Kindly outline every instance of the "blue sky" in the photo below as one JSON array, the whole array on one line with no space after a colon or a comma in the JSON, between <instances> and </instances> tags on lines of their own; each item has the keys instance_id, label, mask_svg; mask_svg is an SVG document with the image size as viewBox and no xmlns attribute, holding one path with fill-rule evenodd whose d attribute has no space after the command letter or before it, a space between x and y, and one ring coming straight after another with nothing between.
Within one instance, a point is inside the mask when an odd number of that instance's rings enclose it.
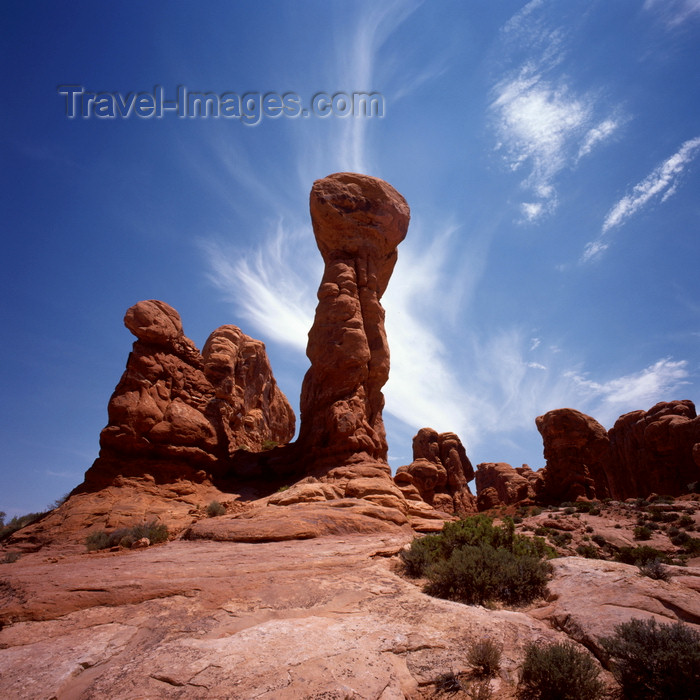
<instances>
[{"instance_id":1,"label":"blue sky","mask_svg":"<svg viewBox=\"0 0 700 700\"><path fill-rule=\"evenodd\" d=\"M383 177L404 195L412 208L412 223L384 301L393 364L384 409L393 468L411 461L411 437L422 426L459 433L474 464L486 461L545 466L535 416L566 405L590 414L609 428L620 414L672 399L700 400L700 79L700 2L696 0L606 0L311 2L232 2L6 3L1 48L5 90L0 120L3 157L2 394L0 425L2 443L0 509L11 515L41 509L77 485L97 454L108 400L124 368L133 338L121 323L125 310L139 299L160 298L180 311L186 333L200 347L214 328L231 322L266 343L277 380L296 409L306 362L304 351L322 268L309 223L307 195L314 179L345 169ZM180 118L172 111L159 118L68 118L60 85L80 85L88 92L126 95L162 88L172 101L180 85L192 92L297 94L306 107L317 93L379 92L384 97L384 117L265 116L254 126L235 118Z\"/></svg>"}]
</instances>

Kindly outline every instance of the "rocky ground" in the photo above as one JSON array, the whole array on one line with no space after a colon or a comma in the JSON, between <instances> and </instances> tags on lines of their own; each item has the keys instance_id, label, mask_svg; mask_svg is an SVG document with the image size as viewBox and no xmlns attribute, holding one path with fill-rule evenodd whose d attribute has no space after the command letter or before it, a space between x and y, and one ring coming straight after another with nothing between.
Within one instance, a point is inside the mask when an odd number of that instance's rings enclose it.
<instances>
[{"instance_id":1,"label":"rocky ground","mask_svg":"<svg viewBox=\"0 0 700 700\"><path fill-rule=\"evenodd\" d=\"M431 598L421 591L420 583L403 576L397 554L415 536L407 529L256 543L181 539L139 550L88 553L84 546L67 544L22 555L0 567L0 697L21 699L154 698L340 698L469 698L471 684L467 653L472 643L489 637L504 648L500 672L491 682L491 698L513 698L526 645L571 639L599 655L598 640L619 623L635 617L653 617L662 622L681 620L700 629L700 558L665 567L668 582L640 575L639 567L610 560L620 547L648 544L679 558L684 549L673 544L668 532L685 515L685 528L700 527L700 502L650 503L640 502L602 504L590 514L571 506L533 512L529 507L515 514L520 532L541 532L566 555L585 545L609 560L566 556L553 560L554 573L548 598L522 610L490 609ZM199 521L200 538L209 523L209 536L224 541L241 518L229 515ZM634 540L634 530L641 518L659 524L649 541ZM453 673L462 690L448 690Z\"/></svg>"}]
</instances>

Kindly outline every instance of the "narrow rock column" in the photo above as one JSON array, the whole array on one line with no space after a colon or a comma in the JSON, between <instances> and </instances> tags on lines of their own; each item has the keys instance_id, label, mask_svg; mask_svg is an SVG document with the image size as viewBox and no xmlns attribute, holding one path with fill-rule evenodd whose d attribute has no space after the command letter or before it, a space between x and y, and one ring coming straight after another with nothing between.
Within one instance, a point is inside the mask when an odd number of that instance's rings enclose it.
<instances>
[{"instance_id":1,"label":"narrow rock column","mask_svg":"<svg viewBox=\"0 0 700 700\"><path fill-rule=\"evenodd\" d=\"M384 310L380 303L397 259L397 246L406 236L410 215L406 201L395 189L380 179L352 173L338 173L314 182L310 197L310 208L314 234L325 264L324 274L318 292L318 304L307 347L307 355L312 363L302 385L300 435L297 443L307 474L320 474L333 467L364 462L386 462L387 447L382 415L384 398L381 390L389 375L389 352L384 325Z\"/></svg>"}]
</instances>

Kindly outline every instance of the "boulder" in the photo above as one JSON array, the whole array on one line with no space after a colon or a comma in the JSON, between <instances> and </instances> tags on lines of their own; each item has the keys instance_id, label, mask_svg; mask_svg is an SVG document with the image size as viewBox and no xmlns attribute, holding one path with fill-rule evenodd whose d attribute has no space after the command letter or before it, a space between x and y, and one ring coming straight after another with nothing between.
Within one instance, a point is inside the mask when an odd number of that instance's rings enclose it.
<instances>
[{"instance_id":1,"label":"boulder","mask_svg":"<svg viewBox=\"0 0 700 700\"><path fill-rule=\"evenodd\" d=\"M406 494L407 499L417 490L422 500L441 511L463 515L476 512L476 500L467 483L474 477L474 471L461 441L455 433L449 432L439 434L431 428L423 428L413 437L413 461L410 465L399 467L394 478L396 483Z\"/></svg>"},{"instance_id":2,"label":"boulder","mask_svg":"<svg viewBox=\"0 0 700 700\"><path fill-rule=\"evenodd\" d=\"M480 512L505 505L511 505L522 502L527 503L534 503L535 491L529 480L510 465L506 463L479 463L475 476L477 493L477 507Z\"/></svg>"},{"instance_id":3,"label":"boulder","mask_svg":"<svg viewBox=\"0 0 700 700\"><path fill-rule=\"evenodd\" d=\"M544 446L544 455L547 463L543 473L543 486L540 498L546 503L558 503L564 501L574 501L578 498L594 499L612 496L609 480L611 470L610 443L605 428L592 418L574 409L563 408L554 410L536 418L536 425L542 437Z\"/></svg>"}]
</instances>

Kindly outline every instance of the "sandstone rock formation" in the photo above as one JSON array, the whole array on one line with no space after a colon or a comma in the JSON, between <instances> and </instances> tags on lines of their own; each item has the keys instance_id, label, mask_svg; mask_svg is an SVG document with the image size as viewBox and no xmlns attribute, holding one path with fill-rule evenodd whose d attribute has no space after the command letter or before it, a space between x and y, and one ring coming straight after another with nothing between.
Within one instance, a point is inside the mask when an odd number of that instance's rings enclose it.
<instances>
[{"instance_id":1,"label":"sandstone rock formation","mask_svg":"<svg viewBox=\"0 0 700 700\"><path fill-rule=\"evenodd\" d=\"M465 448L456 434L450 432L439 434L431 428L423 428L413 437L413 461L410 465L399 467L393 479L410 500L415 488L422 500L436 509L448 513L463 515L476 512L476 500L467 483L474 477L474 470L466 454Z\"/></svg>"},{"instance_id":2,"label":"sandstone rock formation","mask_svg":"<svg viewBox=\"0 0 700 700\"><path fill-rule=\"evenodd\" d=\"M616 498L645 497L651 493L666 494L676 496L686 492L689 484L700 480L700 463L698 459L700 438L700 419L691 400L658 403L648 411L635 411L621 416L609 432L613 467L611 471L611 495Z\"/></svg>"},{"instance_id":3,"label":"sandstone rock formation","mask_svg":"<svg viewBox=\"0 0 700 700\"><path fill-rule=\"evenodd\" d=\"M512 505L518 503L529 504L534 502L536 495L533 483L524 475L525 471L533 474L529 468L523 468L524 473L520 473L510 465L506 463L482 463L477 466L476 474L477 506L479 512L503 506Z\"/></svg>"},{"instance_id":4,"label":"sandstone rock formation","mask_svg":"<svg viewBox=\"0 0 700 700\"><path fill-rule=\"evenodd\" d=\"M100 456L86 474L85 481L76 491L94 491L109 485L117 475L130 476L152 475L157 481L166 482L184 478L201 482L200 470L222 478L230 471L230 459L238 449L259 450L266 444L288 442L294 434L294 416L290 406L273 378L263 343L247 336L234 326L223 326L211 334L201 355L192 341L185 336L178 313L162 301L150 300L137 303L127 311L124 323L137 338L128 360L126 369L109 402L108 411L109 422L100 435Z\"/></svg>"},{"instance_id":5,"label":"sandstone rock formation","mask_svg":"<svg viewBox=\"0 0 700 700\"><path fill-rule=\"evenodd\" d=\"M621 416L609 432L590 416L568 408L553 410L535 420L542 435L547 466L541 472L544 482L539 498L546 503L573 501L578 497L591 498L611 497L620 500L637 497L645 497L652 493L677 496L688 491L688 485L700 479L700 420L691 400L658 403L648 411L639 410Z\"/></svg>"},{"instance_id":6,"label":"sandstone rock formation","mask_svg":"<svg viewBox=\"0 0 700 700\"><path fill-rule=\"evenodd\" d=\"M546 503L559 503L563 501L574 501L580 497L590 499L607 497L611 495L608 480L611 472L609 439L605 428L589 416L570 408L563 408L554 410L536 418L536 425L543 438L545 459L547 463L543 473L544 484L540 497Z\"/></svg>"},{"instance_id":7,"label":"sandstone rock formation","mask_svg":"<svg viewBox=\"0 0 700 700\"><path fill-rule=\"evenodd\" d=\"M304 379L300 402L301 422L297 448L309 475L323 475L332 467L364 463L386 465L387 447L382 417L384 401L382 389L389 375L389 353L384 326L384 311L380 303L397 259L397 247L406 235L409 221L409 208L402 196L383 180L351 173L337 173L315 182L309 197L314 234L326 267L318 292L319 301L313 326L309 333L307 354L312 364Z\"/></svg>"}]
</instances>

